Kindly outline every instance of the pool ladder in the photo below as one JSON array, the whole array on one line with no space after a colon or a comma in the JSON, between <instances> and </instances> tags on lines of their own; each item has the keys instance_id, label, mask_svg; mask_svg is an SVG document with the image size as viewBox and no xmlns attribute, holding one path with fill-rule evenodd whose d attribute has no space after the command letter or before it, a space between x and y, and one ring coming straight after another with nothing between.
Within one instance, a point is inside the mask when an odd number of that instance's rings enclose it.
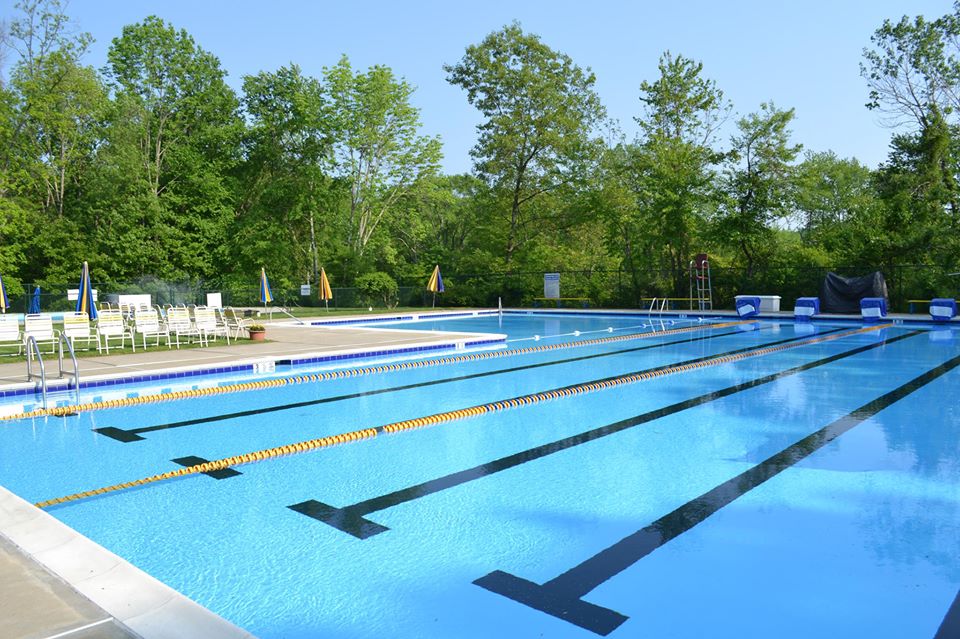
<instances>
[{"instance_id":1,"label":"pool ladder","mask_svg":"<svg viewBox=\"0 0 960 639\"><path fill-rule=\"evenodd\" d=\"M26 339L27 359L27 378L28 382L35 378L39 380L39 388L41 392L43 409L48 408L48 389L45 366L42 355L35 337L31 335ZM77 359L70 339L61 333L58 342L58 353L59 373L58 377L62 379L66 374L73 377L77 400L79 404L80 374ZM74 367L72 371L65 371L63 365L64 345L65 343ZM34 356L38 365L39 373L33 373Z\"/></svg>"}]
</instances>

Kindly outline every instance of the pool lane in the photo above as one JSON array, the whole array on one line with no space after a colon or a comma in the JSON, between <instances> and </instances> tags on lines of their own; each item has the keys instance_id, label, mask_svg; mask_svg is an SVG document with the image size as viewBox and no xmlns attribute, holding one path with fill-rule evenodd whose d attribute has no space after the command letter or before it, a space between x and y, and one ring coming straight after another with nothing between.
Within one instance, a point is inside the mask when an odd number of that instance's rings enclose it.
<instances>
[{"instance_id":1,"label":"pool lane","mask_svg":"<svg viewBox=\"0 0 960 639\"><path fill-rule=\"evenodd\" d=\"M760 463L663 516L641 529L541 585L500 570L492 572L474 581L476 585L604 636L609 634L628 619L617 611L582 600L586 595L609 579L695 526L755 488L805 459L839 437L960 365L960 355L949 360L885 394L857 408Z\"/></svg>"},{"instance_id":2,"label":"pool lane","mask_svg":"<svg viewBox=\"0 0 960 639\"><path fill-rule=\"evenodd\" d=\"M94 428L92 431L124 443L144 440L143 435L147 433L212 423L245 417L254 417L271 413L373 396L489 377L603 358L611 357L671 346L743 334L737 331L732 331L636 347L530 364L448 377L402 385L296 402L167 423L126 429L110 426ZM704 361L717 357L729 356L769 347L811 339L807 334L770 341L667 364L663 367L681 366ZM845 331L855 334L849 328L837 328L819 332L818 337ZM590 380L594 382L603 380Z\"/></svg>"}]
</instances>

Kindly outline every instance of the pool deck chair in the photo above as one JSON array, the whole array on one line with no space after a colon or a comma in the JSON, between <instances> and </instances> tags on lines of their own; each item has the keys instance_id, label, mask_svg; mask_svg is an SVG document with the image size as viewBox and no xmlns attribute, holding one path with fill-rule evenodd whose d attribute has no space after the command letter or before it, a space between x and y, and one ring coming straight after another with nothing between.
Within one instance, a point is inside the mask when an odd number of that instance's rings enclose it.
<instances>
[{"instance_id":1,"label":"pool deck chair","mask_svg":"<svg viewBox=\"0 0 960 639\"><path fill-rule=\"evenodd\" d=\"M19 319L15 313L10 315L0 315L0 347L5 346L17 346L17 355L21 354L24 343L21 333Z\"/></svg>"},{"instance_id":2,"label":"pool deck chair","mask_svg":"<svg viewBox=\"0 0 960 639\"><path fill-rule=\"evenodd\" d=\"M78 341L85 341L87 350L91 348L91 344L97 339L91 327L89 317L86 313L68 313L64 315L63 322L64 324L63 333L70 341L75 348Z\"/></svg>"},{"instance_id":3,"label":"pool deck chair","mask_svg":"<svg viewBox=\"0 0 960 639\"><path fill-rule=\"evenodd\" d=\"M25 343L30 336L34 338L38 345L45 344L49 344L51 348L50 353L55 352L59 337L60 332L53 328L52 318L50 315L36 314L28 314L25 318L23 339Z\"/></svg>"},{"instance_id":4,"label":"pool deck chair","mask_svg":"<svg viewBox=\"0 0 960 639\"><path fill-rule=\"evenodd\" d=\"M878 321L886 317L887 311L886 302L885 298L878 297L872 298L862 298L860 302L861 311L861 315L864 321Z\"/></svg>"},{"instance_id":5,"label":"pool deck chair","mask_svg":"<svg viewBox=\"0 0 960 639\"><path fill-rule=\"evenodd\" d=\"M759 314L760 302L760 297L750 297L738 296L736 300L736 309L740 318L748 318L756 316Z\"/></svg>"},{"instance_id":6,"label":"pool deck chair","mask_svg":"<svg viewBox=\"0 0 960 639\"><path fill-rule=\"evenodd\" d=\"M159 316L155 308L143 307L135 310L134 315L134 333L141 335L144 350L147 350L147 341L148 337L155 338L154 346L159 346L161 337L166 338L166 344L169 349L171 347L169 330L165 324L161 323Z\"/></svg>"},{"instance_id":7,"label":"pool deck chair","mask_svg":"<svg viewBox=\"0 0 960 639\"><path fill-rule=\"evenodd\" d=\"M820 313L819 297L801 297L796 300L794 310L794 314L795 320L808 320Z\"/></svg>"},{"instance_id":8,"label":"pool deck chair","mask_svg":"<svg viewBox=\"0 0 960 639\"><path fill-rule=\"evenodd\" d=\"M226 307L223 310L228 331L234 340L240 339L244 334L250 324L249 320L240 316L234 307Z\"/></svg>"},{"instance_id":9,"label":"pool deck chair","mask_svg":"<svg viewBox=\"0 0 960 639\"><path fill-rule=\"evenodd\" d=\"M215 309L204 306L196 306L193 311L194 317L194 324L200 339L201 345L208 346L210 338L216 339L217 336L222 335L226 338L229 344L229 335L225 326L218 323Z\"/></svg>"},{"instance_id":10,"label":"pool deck chair","mask_svg":"<svg viewBox=\"0 0 960 639\"><path fill-rule=\"evenodd\" d=\"M127 337L131 340L133 351L135 352L136 346L133 332L126 324L121 310L103 310L98 316L96 329L98 352L102 352L104 348L109 355L110 340L120 340L120 348L124 347Z\"/></svg>"},{"instance_id":11,"label":"pool deck chair","mask_svg":"<svg viewBox=\"0 0 960 639\"><path fill-rule=\"evenodd\" d=\"M180 337L184 336L189 338L200 335L192 320L188 309L183 306L176 306L168 309L166 319L167 328L178 349L180 348Z\"/></svg>"},{"instance_id":12,"label":"pool deck chair","mask_svg":"<svg viewBox=\"0 0 960 639\"><path fill-rule=\"evenodd\" d=\"M957 307L956 300L949 298L937 298L930 301L929 312L933 321L940 322L947 322L957 316Z\"/></svg>"}]
</instances>

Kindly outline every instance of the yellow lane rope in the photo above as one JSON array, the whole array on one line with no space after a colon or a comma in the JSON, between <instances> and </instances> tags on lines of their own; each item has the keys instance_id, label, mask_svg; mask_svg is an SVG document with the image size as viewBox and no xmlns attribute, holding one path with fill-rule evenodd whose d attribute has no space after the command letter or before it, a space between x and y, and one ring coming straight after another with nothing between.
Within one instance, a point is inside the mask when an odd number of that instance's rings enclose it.
<instances>
[{"instance_id":1,"label":"yellow lane rope","mask_svg":"<svg viewBox=\"0 0 960 639\"><path fill-rule=\"evenodd\" d=\"M207 462L135 480L77 493L36 503L37 507L42 508L184 476L212 472L234 466L315 450L349 442L373 438L382 433L390 434L422 427L459 420L483 414L623 385L670 374L723 364L850 336L893 326L887 324L861 328L849 332L824 336L799 342L763 348L748 352L722 356L688 364L668 366L650 371L621 376L601 381L574 385L559 389L531 394L515 398L388 424L299 442Z\"/></svg>"},{"instance_id":2,"label":"yellow lane rope","mask_svg":"<svg viewBox=\"0 0 960 639\"><path fill-rule=\"evenodd\" d=\"M714 329L754 323L748 320L712 324L706 324L648 333L640 333L508 350L491 351L423 360L417 360L393 364L340 370L314 374L273 379L166 393L153 394L127 398L37 409L32 411L0 416L0 421L6 421L47 416L60 416L105 409L247 391L273 388L296 384L320 382L335 379L355 377L373 374L498 358L595 345L695 331L704 328Z\"/></svg>"}]
</instances>

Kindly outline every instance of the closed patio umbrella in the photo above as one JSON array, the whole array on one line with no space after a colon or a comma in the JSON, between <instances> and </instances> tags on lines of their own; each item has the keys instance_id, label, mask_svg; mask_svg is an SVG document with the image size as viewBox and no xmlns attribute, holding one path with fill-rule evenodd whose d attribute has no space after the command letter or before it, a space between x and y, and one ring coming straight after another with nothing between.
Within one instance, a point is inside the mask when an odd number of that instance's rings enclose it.
<instances>
[{"instance_id":1,"label":"closed patio umbrella","mask_svg":"<svg viewBox=\"0 0 960 639\"><path fill-rule=\"evenodd\" d=\"M33 314L41 313L40 308L41 290L39 286L36 286L29 305L28 313Z\"/></svg>"},{"instance_id":2,"label":"closed patio umbrella","mask_svg":"<svg viewBox=\"0 0 960 639\"><path fill-rule=\"evenodd\" d=\"M319 295L320 299L324 300L327 311L329 310L328 303L333 297L332 291L324 268L321 268L319 287Z\"/></svg>"},{"instance_id":3,"label":"closed patio umbrella","mask_svg":"<svg viewBox=\"0 0 960 639\"><path fill-rule=\"evenodd\" d=\"M4 314L5 314L9 306L8 298L5 286L3 282L2 277L0 277L0 308Z\"/></svg>"},{"instance_id":4,"label":"closed patio umbrella","mask_svg":"<svg viewBox=\"0 0 960 639\"><path fill-rule=\"evenodd\" d=\"M260 300L265 306L269 303L273 303L273 298L268 279L265 272L265 268L262 267L261 271L260 286Z\"/></svg>"},{"instance_id":5,"label":"closed patio umbrella","mask_svg":"<svg viewBox=\"0 0 960 639\"><path fill-rule=\"evenodd\" d=\"M97 312L90 280L89 268L88 263L84 260L75 311L78 313L86 313L91 321L97 320Z\"/></svg>"},{"instance_id":6,"label":"closed patio umbrella","mask_svg":"<svg viewBox=\"0 0 960 639\"><path fill-rule=\"evenodd\" d=\"M436 293L443 293L445 289L439 267L439 265L436 265L430 278L427 285L427 290L433 292L433 299L432 306L435 307Z\"/></svg>"}]
</instances>

